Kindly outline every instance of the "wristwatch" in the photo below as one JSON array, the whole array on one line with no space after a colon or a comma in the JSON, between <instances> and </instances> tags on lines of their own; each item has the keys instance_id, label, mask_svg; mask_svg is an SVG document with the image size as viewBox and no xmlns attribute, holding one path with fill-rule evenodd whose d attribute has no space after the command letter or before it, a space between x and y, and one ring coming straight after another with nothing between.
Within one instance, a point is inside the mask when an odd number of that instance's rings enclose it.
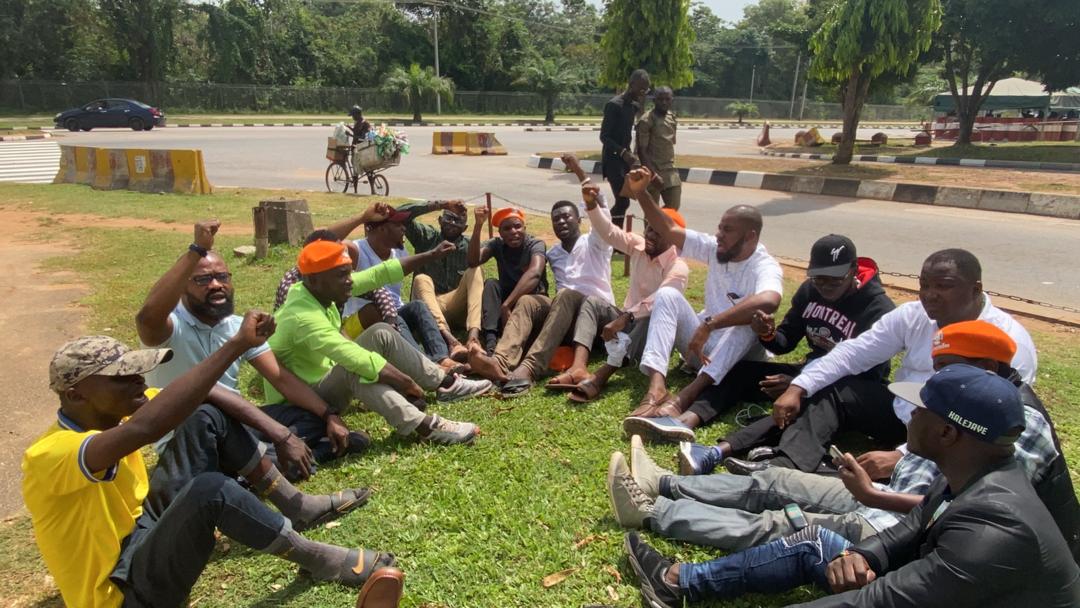
<instances>
[{"instance_id":1,"label":"wristwatch","mask_svg":"<svg viewBox=\"0 0 1080 608\"><path fill-rule=\"evenodd\" d=\"M209 254L207 249L196 244L193 243L189 245L189 251L195 252L201 257L205 258Z\"/></svg>"}]
</instances>

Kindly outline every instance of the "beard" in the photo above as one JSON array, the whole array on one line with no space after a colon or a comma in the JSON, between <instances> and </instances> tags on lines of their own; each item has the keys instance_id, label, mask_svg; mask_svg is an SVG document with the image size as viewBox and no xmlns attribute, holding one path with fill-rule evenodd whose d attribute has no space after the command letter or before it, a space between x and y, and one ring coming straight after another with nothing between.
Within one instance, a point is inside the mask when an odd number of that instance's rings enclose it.
<instances>
[{"instance_id":1,"label":"beard","mask_svg":"<svg viewBox=\"0 0 1080 608\"><path fill-rule=\"evenodd\" d=\"M718 251L716 254L716 258L719 263L724 264L731 262L734 258L738 256L745 243L745 237L741 237L734 245L722 253Z\"/></svg>"},{"instance_id":2,"label":"beard","mask_svg":"<svg viewBox=\"0 0 1080 608\"><path fill-rule=\"evenodd\" d=\"M234 313L234 299L233 294L228 291L223 291L225 297L225 301L215 304L210 302L210 296L219 292L212 292L207 294L207 298L201 302L193 298L189 298L190 310L195 315L214 319L218 321L230 316Z\"/></svg>"}]
</instances>

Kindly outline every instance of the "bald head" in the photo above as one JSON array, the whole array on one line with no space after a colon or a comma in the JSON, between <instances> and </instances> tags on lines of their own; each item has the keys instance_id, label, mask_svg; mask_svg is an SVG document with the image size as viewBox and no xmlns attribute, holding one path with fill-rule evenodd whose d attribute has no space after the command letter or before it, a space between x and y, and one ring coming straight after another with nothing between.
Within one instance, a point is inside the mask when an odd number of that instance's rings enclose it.
<instances>
[{"instance_id":1,"label":"bald head","mask_svg":"<svg viewBox=\"0 0 1080 608\"><path fill-rule=\"evenodd\" d=\"M742 225L748 231L753 231L760 235L763 227L763 219L759 210L755 207L747 205L737 205L730 208L725 212L725 216Z\"/></svg>"}]
</instances>

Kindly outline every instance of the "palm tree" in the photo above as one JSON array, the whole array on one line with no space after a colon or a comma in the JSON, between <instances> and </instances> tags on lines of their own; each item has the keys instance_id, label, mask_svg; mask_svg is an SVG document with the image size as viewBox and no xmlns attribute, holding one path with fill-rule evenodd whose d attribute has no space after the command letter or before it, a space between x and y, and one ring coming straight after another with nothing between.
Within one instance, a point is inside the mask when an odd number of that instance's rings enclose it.
<instances>
[{"instance_id":1,"label":"palm tree","mask_svg":"<svg viewBox=\"0 0 1080 608\"><path fill-rule=\"evenodd\" d=\"M401 94L411 106L413 113L413 123L422 123L421 108L424 96L437 94L446 98L449 102L453 102L454 82L446 77L436 76L432 67L421 68L418 63L412 63L407 70L399 66L393 68L386 77L382 86L383 91Z\"/></svg>"},{"instance_id":2,"label":"palm tree","mask_svg":"<svg viewBox=\"0 0 1080 608\"><path fill-rule=\"evenodd\" d=\"M538 94L543 98L545 107L545 123L554 123L554 106L560 94L574 90L581 83L581 76L574 70L568 68L568 61L564 58L547 58L534 54L518 67L517 77L512 84L521 87Z\"/></svg>"},{"instance_id":3,"label":"palm tree","mask_svg":"<svg viewBox=\"0 0 1080 608\"><path fill-rule=\"evenodd\" d=\"M733 102L728 104L725 109L732 114L737 116L738 123L742 125L744 116L749 116L754 117L759 115L759 110L757 105L753 103L740 101L738 102Z\"/></svg>"}]
</instances>

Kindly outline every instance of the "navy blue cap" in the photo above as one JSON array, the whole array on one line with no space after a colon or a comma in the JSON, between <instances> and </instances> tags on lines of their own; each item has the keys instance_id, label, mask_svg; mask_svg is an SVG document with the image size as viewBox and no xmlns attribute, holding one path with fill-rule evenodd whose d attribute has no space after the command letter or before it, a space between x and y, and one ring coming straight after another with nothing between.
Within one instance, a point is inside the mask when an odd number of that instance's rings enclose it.
<instances>
[{"instance_id":1,"label":"navy blue cap","mask_svg":"<svg viewBox=\"0 0 1080 608\"><path fill-rule=\"evenodd\" d=\"M1018 388L1010 381L992 372L971 365L958 363L944 367L924 383L912 382L894 382L889 385L889 390L895 395L919 407L927 409L941 416L954 425L989 443L1009 444L1015 441L1025 424L1024 408Z\"/></svg>"}]
</instances>

